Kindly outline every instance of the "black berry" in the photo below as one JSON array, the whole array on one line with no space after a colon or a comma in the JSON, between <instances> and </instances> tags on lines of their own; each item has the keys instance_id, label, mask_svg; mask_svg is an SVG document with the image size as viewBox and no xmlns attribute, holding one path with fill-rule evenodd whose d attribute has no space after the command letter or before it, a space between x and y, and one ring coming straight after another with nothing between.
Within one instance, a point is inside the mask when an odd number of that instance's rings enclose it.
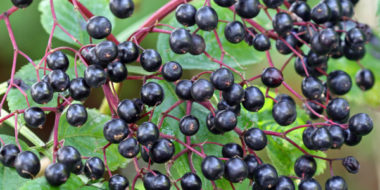
<instances>
[{"instance_id":1,"label":"black berry","mask_svg":"<svg viewBox=\"0 0 380 190\"><path fill-rule=\"evenodd\" d=\"M31 108L27 108L24 113L24 118L25 122L28 127L39 128L43 128L41 127L45 124L46 118L46 116L44 112L41 108L37 107L29 107Z\"/></svg>"},{"instance_id":2,"label":"black berry","mask_svg":"<svg viewBox=\"0 0 380 190\"><path fill-rule=\"evenodd\" d=\"M0 160L4 166L10 167L14 167L15 160L17 156L20 152L19 148L16 145L12 144L7 144L2 147L1 146L0 153Z\"/></svg>"},{"instance_id":3,"label":"black berry","mask_svg":"<svg viewBox=\"0 0 380 190\"><path fill-rule=\"evenodd\" d=\"M111 23L106 17L102 16L92 16L87 22L87 26L86 26L88 34L93 38L97 39L101 39L106 37L110 34L112 29L112 25Z\"/></svg>"},{"instance_id":4,"label":"black berry","mask_svg":"<svg viewBox=\"0 0 380 190\"><path fill-rule=\"evenodd\" d=\"M345 157L342 161L342 164L348 172L354 174L358 173L360 168L360 164L357 159L351 156L347 156L349 157Z\"/></svg>"},{"instance_id":5,"label":"black berry","mask_svg":"<svg viewBox=\"0 0 380 190\"><path fill-rule=\"evenodd\" d=\"M96 157L92 157L88 159L85 164L84 171L85 175L92 180L96 180L101 178L102 177L103 177L105 171L105 167L103 162L100 158Z\"/></svg>"},{"instance_id":6,"label":"black berry","mask_svg":"<svg viewBox=\"0 0 380 190\"><path fill-rule=\"evenodd\" d=\"M261 129L257 128L252 128L250 129L244 133L244 141L248 147L254 150L260 150L264 149L267 144L267 139L266 135Z\"/></svg>"},{"instance_id":7,"label":"black berry","mask_svg":"<svg viewBox=\"0 0 380 190\"><path fill-rule=\"evenodd\" d=\"M143 122L138 128L136 135L138 142L143 145L147 145L152 144L158 139L159 135L159 130L157 126L153 123L149 122Z\"/></svg>"},{"instance_id":8,"label":"black berry","mask_svg":"<svg viewBox=\"0 0 380 190\"><path fill-rule=\"evenodd\" d=\"M189 80L182 80L177 83L175 91L177 96L182 99L184 100L188 100L192 99L191 93L191 89L193 84L193 82Z\"/></svg>"},{"instance_id":9,"label":"black berry","mask_svg":"<svg viewBox=\"0 0 380 190\"><path fill-rule=\"evenodd\" d=\"M80 77L81 78L76 78L71 80L69 88L70 96L75 100L82 101L86 99L90 94L90 88L85 81L85 79Z\"/></svg>"},{"instance_id":10,"label":"black berry","mask_svg":"<svg viewBox=\"0 0 380 190\"><path fill-rule=\"evenodd\" d=\"M350 131L358 135L363 136L368 134L372 131L373 127L373 122L371 118L367 114L363 113L358 113L360 114L356 114L349 119L349 123L348 123Z\"/></svg>"},{"instance_id":11,"label":"black berry","mask_svg":"<svg viewBox=\"0 0 380 190\"><path fill-rule=\"evenodd\" d=\"M62 92L69 88L70 83L70 79L69 77L64 71L60 70L53 70L53 71L49 73L48 77L49 83L52 88L55 92Z\"/></svg>"},{"instance_id":12,"label":"black berry","mask_svg":"<svg viewBox=\"0 0 380 190\"><path fill-rule=\"evenodd\" d=\"M128 185L129 187L129 182L127 178L121 175L117 174L110 177L109 182L109 186L110 190L123 190L127 189Z\"/></svg>"},{"instance_id":13,"label":"black berry","mask_svg":"<svg viewBox=\"0 0 380 190\"><path fill-rule=\"evenodd\" d=\"M46 61L48 67L53 70L61 70L66 71L69 65L69 61L67 56L61 51L55 51L47 56Z\"/></svg>"},{"instance_id":14,"label":"black berry","mask_svg":"<svg viewBox=\"0 0 380 190\"><path fill-rule=\"evenodd\" d=\"M149 72L153 72L158 70L161 67L162 61L161 55L155 50L151 49L147 49L145 50L144 50L140 57L140 63L141 65L144 69L145 70Z\"/></svg>"},{"instance_id":15,"label":"black berry","mask_svg":"<svg viewBox=\"0 0 380 190\"><path fill-rule=\"evenodd\" d=\"M234 83L234 78L233 74L229 69L225 68L220 68L216 70L211 74L210 79L211 82L216 89L224 91L225 90L229 89Z\"/></svg>"},{"instance_id":16,"label":"black berry","mask_svg":"<svg viewBox=\"0 0 380 190\"><path fill-rule=\"evenodd\" d=\"M346 181L341 177L339 176L334 176L330 178L326 181L325 188L325 190L346 190L348 189Z\"/></svg>"},{"instance_id":17,"label":"black berry","mask_svg":"<svg viewBox=\"0 0 380 190\"><path fill-rule=\"evenodd\" d=\"M359 87L361 90L365 91L370 89L374 86L375 80L374 74L370 70L366 69L360 69L356 74L355 79L356 83Z\"/></svg>"},{"instance_id":18,"label":"black berry","mask_svg":"<svg viewBox=\"0 0 380 190\"><path fill-rule=\"evenodd\" d=\"M117 56L118 55L118 51L117 47L115 43L111 41L103 41L101 42L95 46L95 53L97 58L102 62L110 62L114 60Z\"/></svg>"},{"instance_id":19,"label":"black berry","mask_svg":"<svg viewBox=\"0 0 380 190\"><path fill-rule=\"evenodd\" d=\"M200 190L202 187L202 182L198 175L194 173L189 172L189 173L184 174L181 179L181 186L183 190Z\"/></svg>"},{"instance_id":20,"label":"black berry","mask_svg":"<svg viewBox=\"0 0 380 190\"><path fill-rule=\"evenodd\" d=\"M135 43L129 41L125 41L125 42L120 43L117 48L118 50L118 57L120 62L125 63L130 63L136 61L139 55L139 50Z\"/></svg>"},{"instance_id":21,"label":"black berry","mask_svg":"<svg viewBox=\"0 0 380 190\"><path fill-rule=\"evenodd\" d=\"M129 132L127 124L121 119L113 119L104 124L103 132L105 139L112 143L119 143L129 135Z\"/></svg>"},{"instance_id":22,"label":"black berry","mask_svg":"<svg viewBox=\"0 0 380 190\"><path fill-rule=\"evenodd\" d=\"M134 4L132 0L111 0L109 4L110 8L110 9L113 14L114 15L119 18L126 18L130 17L133 13L134 9Z\"/></svg>"},{"instance_id":23,"label":"black berry","mask_svg":"<svg viewBox=\"0 0 380 190\"><path fill-rule=\"evenodd\" d=\"M188 115L181 118L179 125L179 126L181 133L187 136L191 136L196 134L198 131L200 126L199 122L197 118L191 115Z\"/></svg>"},{"instance_id":24,"label":"black berry","mask_svg":"<svg viewBox=\"0 0 380 190\"><path fill-rule=\"evenodd\" d=\"M224 29L224 34L226 39L230 42L235 44L240 42L245 39L246 31L245 33L245 28L241 22L237 21L234 21L227 24Z\"/></svg>"},{"instance_id":25,"label":"black berry","mask_svg":"<svg viewBox=\"0 0 380 190\"><path fill-rule=\"evenodd\" d=\"M52 100L53 96L53 90L51 86L46 82L41 81L33 84L31 88L31 94L32 98L36 103L41 104L45 104Z\"/></svg>"},{"instance_id":26,"label":"black berry","mask_svg":"<svg viewBox=\"0 0 380 190\"><path fill-rule=\"evenodd\" d=\"M222 154L224 158L231 158L238 157L243 158L243 151L242 147L238 144L234 143L227 143L229 144L225 144L222 149Z\"/></svg>"},{"instance_id":27,"label":"black berry","mask_svg":"<svg viewBox=\"0 0 380 190\"><path fill-rule=\"evenodd\" d=\"M212 181L219 179L223 176L225 168L225 166L223 162L221 160L214 156L207 156L202 160L201 167L202 172L205 178Z\"/></svg>"},{"instance_id":28,"label":"black berry","mask_svg":"<svg viewBox=\"0 0 380 190\"><path fill-rule=\"evenodd\" d=\"M164 92L161 86L158 84L154 82L149 82L145 84L144 84L141 90L140 94L142 102L147 105L150 106L160 105L162 102L164 98Z\"/></svg>"},{"instance_id":29,"label":"black berry","mask_svg":"<svg viewBox=\"0 0 380 190\"><path fill-rule=\"evenodd\" d=\"M140 146L139 144L135 138L127 138L119 143L118 148L118 152L123 156L126 158L132 158L136 156L138 154L140 150Z\"/></svg>"},{"instance_id":30,"label":"black berry","mask_svg":"<svg viewBox=\"0 0 380 190\"><path fill-rule=\"evenodd\" d=\"M185 3L187 4L182 4L178 6L175 13L176 19L179 23L185 26L193 26L195 23L195 15L197 10L196 9L193 5L189 4Z\"/></svg>"},{"instance_id":31,"label":"black berry","mask_svg":"<svg viewBox=\"0 0 380 190\"><path fill-rule=\"evenodd\" d=\"M121 82L126 79L128 73L127 69L123 63L116 61L117 62L113 62L109 64L108 63L107 69L107 73L110 80L110 81L118 83L119 82Z\"/></svg>"},{"instance_id":32,"label":"black berry","mask_svg":"<svg viewBox=\"0 0 380 190\"><path fill-rule=\"evenodd\" d=\"M295 105L288 101L283 101L276 103L273 107L272 111L272 115L275 121L279 124L283 126L287 126L291 124L296 120L297 114Z\"/></svg>"},{"instance_id":33,"label":"black berry","mask_svg":"<svg viewBox=\"0 0 380 190\"><path fill-rule=\"evenodd\" d=\"M348 118L350 113L350 108L349 104L345 99L341 98L334 98L336 99L332 99L327 106L326 111L326 112L329 117L330 118L335 121L339 121L342 122L347 121Z\"/></svg>"},{"instance_id":34,"label":"black berry","mask_svg":"<svg viewBox=\"0 0 380 190\"><path fill-rule=\"evenodd\" d=\"M230 158L230 159L226 161L225 166L224 177L229 181L233 183L237 183L243 181L248 175L248 167L244 161L240 158Z\"/></svg>"},{"instance_id":35,"label":"black berry","mask_svg":"<svg viewBox=\"0 0 380 190\"><path fill-rule=\"evenodd\" d=\"M19 8L25 8L29 6L33 1L34 0L11 0L13 5Z\"/></svg>"},{"instance_id":36,"label":"black berry","mask_svg":"<svg viewBox=\"0 0 380 190\"><path fill-rule=\"evenodd\" d=\"M57 161L65 165L67 170L70 171L75 171L79 169L81 169L82 166L81 155L77 149L71 146L64 146L58 150L57 153Z\"/></svg>"},{"instance_id":37,"label":"black berry","mask_svg":"<svg viewBox=\"0 0 380 190\"><path fill-rule=\"evenodd\" d=\"M39 172L41 167L39 158L32 152L28 151L25 151L18 154L14 162L14 167L15 165L16 170L21 177L31 179L35 178L38 173Z\"/></svg>"},{"instance_id":38,"label":"black berry","mask_svg":"<svg viewBox=\"0 0 380 190\"><path fill-rule=\"evenodd\" d=\"M180 79L182 75L182 69L181 65L177 62L173 61L168 61L170 62L165 63L162 68L161 72L164 79L170 82L172 82L176 81Z\"/></svg>"},{"instance_id":39,"label":"black berry","mask_svg":"<svg viewBox=\"0 0 380 190\"><path fill-rule=\"evenodd\" d=\"M289 14L288 14L284 12L280 12L275 15L272 22L273 24L273 28L276 32L278 34L281 36L283 36L287 35L291 31L293 27L293 23L292 19Z\"/></svg>"},{"instance_id":40,"label":"black berry","mask_svg":"<svg viewBox=\"0 0 380 190\"><path fill-rule=\"evenodd\" d=\"M70 171L69 173L65 165L61 163L53 163L48 166L45 171L45 177L49 184L53 186L58 186L63 184L67 181L70 176Z\"/></svg>"},{"instance_id":41,"label":"black berry","mask_svg":"<svg viewBox=\"0 0 380 190\"><path fill-rule=\"evenodd\" d=\"M337 71L330 72L327 78L327 85L331 92L338 95L343 95L347 93L351 89L352 83L350 76L345 72L340 70L335 70Z\"/></svg>"},{"instance_id":42,"label":"black berry","mask_svg":"<svg viewBox=\"0 0 380 190\"><path fill-rule=\"evenodd\" d=\"M170 140L163 138L157 140L153 143L149 153L150 153L150 157L154 163L164 163L170 160L173 155L174 155L175 149L174 145Z\"/></svg>"},{"instance_id":43,"label":"black berry","mask_svg":"<svg viewBox=\"0 0 380 190\"><path fill-rule=\"evenodd\" d=\"M256 183L261 187L265 189L269 189L275 187L278 181L278 175L276 170L272 165L266 164L261 164L263 165L259 165L257 169L254 172L254 178Z\"/></svg>"},{"instance_id":44,"label":"black berry","mask_svg":"<svg viewBox=\"0 0 380 190\"><path fill-rule=\"evenodd\" d=\"M261 79L264 85L271 88L275 88L281 85L283 80L283 76L281 71L276 68L272 67L268 67L263 71L261 75Z\"/></svg>"},{"instance_id":45,"label":"black berry","mask_svg":"<svg viewBox=\"0 0 380 190\"><path fill-rule=\"evenodd\" d=\"M191 87L191 97L196 101L200 102L205 101L209 99L213 96L214 92L214 88L211 82L205 79L199 79L193 83Z\"/></svg>"},{"instance_id":46,"label":"black berry","mask_svg":"<svg viewBox=\"0 0 380 190\"><path fill-rule=\"evenodd\" d=\"M84 78L87 85L93 88L99 87L104 84L106 83L107 75L103 68L97 65L89 65L84 72Z\"/></svg>"},{"instance_id":47,"label":"black berry","mask_svg":"<svg viewBox=\"0 0 380 190\"><path fill-rule=\"evenodd\" d=\"M195 17L196 24L198 25L199 29L207 31L215 30L218 24L218 16L216 12L213 8L208 6L205 6L197 10Z\"/></svg>"},{"instance_id":48,"label":"black berry","mask_svg":"<svg viewBox=\"0 0 380 190\"><path fill-rule=\"evenodd\" d=\"M126 99L119 103L117 110L117 112L120 118L124 120L127 123L132 123L136 121L138 119L141 112L141 110L132 100Z\"/></svg>"},{"instance_id":49,"label":"black berry","mask_svg":"<svg viewBox=\"0 0 380 190\"><path fill-rule=\"evenodd\" d=\"M238 0L234 5L236 13L241 17L244 18L253 18L257 16L259 14L260 10L259 6L260 4L259 0Z\"/></svg>"},{"instance_id":50,"label":"black berry","mask_svg":"<svg viewBox=\"0 0 380 190\"><path fill-rule=\"evenodd\" d=\"M179 28L174 30L173 30L170 35L169 42L170 47L173 52L177 54L184 54L188 52L189 52L193 45L192 42L192 36L189 31L183 28Z\"/></svg>"},{"instance_id":51,"label":"black berry","mask_svg":"<svg viewBox=\"0 0 380 190\"><path fill-rule=\"evenodd\" d=\"M86 123L88 116L86 109L82 104L71 104L67 110L66 114L66 118L69 124L73 126L77 127L81 126Z\"/></svg>"}]
</instances>

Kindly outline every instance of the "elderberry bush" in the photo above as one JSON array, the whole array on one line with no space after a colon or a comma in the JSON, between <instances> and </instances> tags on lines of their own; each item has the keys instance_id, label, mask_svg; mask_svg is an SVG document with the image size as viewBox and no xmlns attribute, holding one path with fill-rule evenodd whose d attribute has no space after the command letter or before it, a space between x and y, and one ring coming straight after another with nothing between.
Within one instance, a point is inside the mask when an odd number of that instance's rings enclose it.
<instances>
[{"instance_id":1,"label":"elderberry bush","mask_svg":"<svg viewBox=\"0 0 380 190\"><path fill-rule=\"evenodd\" d=\"M354 8L358 0L291 0L172 0L152 14L137 21L138 26L122 25L126 30L117 36L115 32L116 19L134 19L141 1L127 0L45 0L34 2L30 0L11 0L13 6L0 15L12 43L14 54L10 79L0 86L2 95L0 123L14 128L14 136L0 134L0 162L0 178L5 181L17 179L17 183L10 183L9 189L78 189L82 188L119 190L128 189L167 190L173 189L196 190L200 189L307 190L348 190L348 182L331 168L339 163L351 174L360 173L360 161L349 155L339 158L331 158L325 151L337 151L346 146L356 146L373 131L374 122L369 114L351 110L352 104L379 105L377 77L379 67L376 62L368 61L370 42L377 39L373 30L365 22L353 19ZM18 47L10 17L33 3L40 3L41 23L49 35L44 55L34 61ZM104 97L98 109L90 108L87 103L95 96ZM156 48L146 44L146 37L158 32ZM48 141L41 140L38 130L46 130L52 134ZM315 178L326 171L331 171L331 176L324 182ZM27 63L16 72L18 58L25 58ZM67 46L55 46L56 39L66 42Z\"/></svg>"}]
</instances>

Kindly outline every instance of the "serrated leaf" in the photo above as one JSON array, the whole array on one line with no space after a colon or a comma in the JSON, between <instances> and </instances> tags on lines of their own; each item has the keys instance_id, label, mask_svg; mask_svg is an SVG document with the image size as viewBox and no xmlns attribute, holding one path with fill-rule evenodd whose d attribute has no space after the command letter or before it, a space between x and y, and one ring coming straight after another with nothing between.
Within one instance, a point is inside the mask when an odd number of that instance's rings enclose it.
<instances>
[{"instance_id":1,"label":"serrated leaf","mask_svg":"<svg viewBox=\"0 0 380 190\"><path fill-rule=\"evenodd\" d=\"M29 103L31 107L35 106L40 107L44 106L45 107L57 107L57 101L58 93L54 93L53 99L48 103L43 105L35 103L32 98L30 92L30 88L37 80L37 72L32 64L28 63L19 69L15 74L15 79L21 79L22 83L21 87L27 95ZM7 98L7 103L11 113L16 110L23 109L27 108L26 100L22 93L16 88L12 88L9 92ZM74 58L68 55L68 59L70 63L66 73L70 78L70 80L76 77L75 73L75 69ZM77 68L78 76L83 78L84 69L85 71L85 66L78 61L77 64ZM39 74L41 81L44 76L44 71L40 69ZM20 124L25 124L23 117L20 115L19 120ZM61 93L65 96L68 92L66 91ZM40 61L35 61L36 65ZM46 74L50 73L46 70Z\"/></svg>"},{"instance_id":2,"label":"serrated leaf","mask_svg":"<svg viewBox=\"0 0 380 190\"><path fill-rule=\"evenodd\" d=\"M232 67L242 70L245 66L255 64L261 61L265 53L256 51L253 47L249 46L244 42L237 44L233 44L227 41L224 36L224 29L227 24L219 21L217 31L218 35L225 50L228 54L224 58L224 63ZM157 49L160 51L163 61L178 61L184 69L204 70L206 67L209 71L220 67L219 64L211 61L204 55L194 56L188 53L188 54L179 55L171 51L169 44L169 34L159 34L157 42ZM213 32L198 31L197 34L201 35L204 39L206 44L206 51L212 56L218 59L220 59L221 52L215 36ZM217 6L212 1L214 8L218 14L220 20L233 21L233 12L225 8ZM261 11L259 15L253 19L262 25L266 25L269 23L264 11ZM182 28L183 26L179 24L174 16L172 16L168 19L161 22L168 24L177 28ZM196 1L192 4L197 8L203 7L204 1ZM194 31L198 26L193 26L188 28L189 30Z\"/></svg>"},{"instance_id":3,"label":"serrated leaf","mask_svg":"<svg viewBox=\"0 0 380 190\"><path fill-rule=\"evenodd\" d=\"M268 136L268 144L266 150L269 157L279 173L283 175L294 175L293 167L295 160L303 153L295 147L290 145L281 138ZM265 130L280 132L291 127L282 127L275 123L271 113L273 102L268 98L263 108L258 113L249 112L242 108L240 116L238 118L238 127L243 130L248 128L255 127ZM223 144L231 142L240 143L239 137L233 132L226 133L222 136L213 134L208 131L205 121L209 111L197 103L193 103L192 111L192 115L198 118L200 124L200 128L197 134L191 137L192 143L201 143L206 141L217 142ZM163 103L156 107L152 120L154 123L158 123L161 117L161 113L165 111L178 100L174 90L175 88L173 84L164 81L152 80L162 86L165 92L165 98ZM161 130L163 133L175 136L180 140L185 142L185 137L180 131L178 121L170 118L165 118ZM188 158L184 155L177 159L174 163L171 170L172 176L176 179L180 178L183 174L190 171L189 167ZM198 155L193 155L192 160L197 171L202 180L204 189L212 189L211 183L203 177L200 166L202 160ZM204 145L204 151L209 155L213 155L221 157L221 147L214 145ZM171 111L169 114L179 118L181 118L186 115L186 106L184 103ZM305 148L302 144L302 130L298 130L288 134L288 137L293 140L302 147ZM306 113L302 110L298 110L298 121L292 126L301 125L306 123ZM221 188L230 188L229 182L224 179L220 179L215 182ZM317 159L318 169L317 174L322 173L326 166L325 162ZM185 148L184 147L175 142L176 154ZM235 184L236 187L246 188L248 180L246 180L241 184ZM326 155L322 152L318 152L310 151L310 153L322 156Z\"/></svg>"},{"instance_id":4,"label":"serrated leaf","mask_svg":"<svg viewBox=\"0 0 380 190\"><path fill-rule=\"evenodd\" d=\"M87 121L84 125L79 128L70 126L66 119L66 110L63 114L60 119L59 126L59 139L65 139L65 145L73 146L78 149L82 156L92 157L93 156L97 156L103 160L103 156L102 147L106 145L108 142L103 135L103 125L112 118L108 116L101 114L97 111L93 109L87 109L88 115ZM107 161L109 168L113 171L128 164L129 160L126 159L119 154L117 144L114 144L107 148Z\"/></svg>"},{"instance_id":5,"label":"serrated leaf","mask_svg":"<svg viewBox=\"0 0 380 190\"><path fill-rule=\"evenodd\" d=\"M329 62L328 73L335 70L341 70L347 72L350 76L352 80L352 87L349 93L344 96L350 103L359 104L365 104L371 106L376 106L380 105L380 99L377 97L380 93L380 85L378 85L380 82L380 64L378 64L379 60L372 56L369 52L372 48L371 46L366 46L368 52L360 62L365 68L370 69L373 73L375 77L375 84L372 89L367 91L363 91L356 85L355 80L355 76L357 72L361 69L359 65L354 61L349 60L345 58L335 59L330 59Z\"/></svg>"},{"instance_id":6,"label":"serrated leaf","mask_svg":"<svg viewBox=\"0 0 380 190\"><path fill-rule=\"evenodd\" d=\"M51 186L47 181L45 177L41 177L33 180L29 180L20 187L19 190L33 190L37 189L42 190L66 190L79 189L84 190L82 189L89 190L94 190L99 189L99 188L92 186L87 185L83 183L83 182L77 175L73 174L71 174L69 178L65 183L60 186L56 187L57 186Z\"/></svg>"},{"instance_id":7,"label":"serrated leaf","mask_svg":"<svg viewBox=\"0 0 380 190\"><path fill-rule=\"evenodd\" d=\"M56 16L59 23L73 36L83 44L89 44L90 42L89 36L86 30L86 22L78 11L74 9L74 7L69 1L65 0L54 0L54 4ZM80 0L78 1L85 5L87 9L91 11L95 15L100 16L104 16L108 18L112 24L113 28L115 27L114 17L109 8L109 0ZM39 5L39 10L41 13L41 23L46 32L50 34L53 24L53 20L51 12L49 0L42 0ZM54 37L74 45L79 45L74 41L66 34L62 30L57 27L54 33ZM93 41L96 43L98 40Z\"/></svg>"}]
</instances>

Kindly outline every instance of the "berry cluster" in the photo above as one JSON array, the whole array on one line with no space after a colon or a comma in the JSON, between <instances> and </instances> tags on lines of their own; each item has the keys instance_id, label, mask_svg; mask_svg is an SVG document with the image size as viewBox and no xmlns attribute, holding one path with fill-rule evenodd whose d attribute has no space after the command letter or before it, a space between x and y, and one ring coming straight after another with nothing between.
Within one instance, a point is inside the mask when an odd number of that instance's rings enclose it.
<instances>
[{"instance_id":1,"label":"berry cluster","mask_svg":"<svg viewBox=\"0 0 380 190\"><path fill-rule=\"evenodd\" d=\"M357 173L360 167L358 161L353 157L331 159L310 154L298 145L302 143L310 150L325 151L329 149L339 149L344 145L353 146L357 144L374 129L372 119L365 113L351 114L349 102L341 96L349 93L353 83L349 75L343 69L326 73L329 59L345 58L357 61L363 58L366 52L365 46L372 34L368 26L351 19L354 13L353 8L357 1L351 0L322 0L313 7L301 0L214 0L215 6L208 0L198 9L192 4L174 0L166 5L161 18L153 18L153 23L139 29L126 41L119 43L112 34L112 25L109 19L103 16L94 16L77 0L69 0L81 10L87 20L86 29L91 38L103 40L96 44L83 45L75 54L86 67L82 77L70 78L66 72L70 65L67 55L62 51L69 48L58 48L48 52L43 59L49 72L30 87L30 96L36 104L45 104L53 100L54 93L58 94L58 106L54 108L30 106L11 115L23 114L26 126L33 128L42 128L47 120L46 111L53 111L56 115L54 131L53 162L43 171L49 185L56 186L64 184L69 178L71 173L78 175L83 174L93 181L101 179L107 169L109 177L109 188L115 190L134 188L137 180L141 179L146 190L169 190L172 186L186 190L202 189L202 184L208 179L216 190L216 180L223 178L229 181L234 190L234 184L248 179L253 190L267 189L286 190L296 189L294 180L298 180L298 190L322 190L320 183L313 178L317 169L316 159L325 160L331 164L340 160L349 173ZM87 122L88 114L83 102L90 96L91 89L102 87L113 118L103 125L103 136L109 143L103 147L104 158L83 156L75 147L61 143L56 133L59 119L64 109L67 122L74 127L81 127ZM246 43L267 56L269 65L260 75L246 78L234 68L223 62L225 51L215 30L220 22L225 22L224 37L231 44ZM184 68L175 60L168 60L165 64L158 50L141 48L140 42L151 32L168 34L170 49L176 54L204 55L220 65L219 69L201 72L190 79L183 79ZM261 160L255 152L265 149L268 143L267 135L285 139L304 153L294 162L294 176L280 176L274 166ZM242 130L238 126L242 110L249 112L259 112L266 102L273 101L272 113L273 119L279 126L286 127L295 123L298 109L294 96L302 102L311 122L280 132L265 130L257 126ZM21 150L20 144L4 144L0 150L0 160L4 166L15 167L20 177L35 179L41 168L39 158L35 152ZM105 151L112 144L118 144L118 151L124 158L133 159L137 174L131 184L125 176L118 174L112 175L107 163ZM143 80L139 98L119 100L113 85L127 80ZM155 109L165 102L165 89L156 80L164 81L175 85L175 93L179 100L162 114L162 119L157 123L152 120ZM191 142L191 138L205 127L210 134L221 135L235 132L241 140L240 144L233 142L222 144L218 142ZM111 0L108 6L116 18L129 18L134 10L133 0ZM302 77L301 96L284 81L283 69L294 58L294 71ZM207 42L197 31L214 32L223 54L219 61L206 52ZM185 154L189 155L189 171L177 180L170 175L170 168L176 160ZM374 75L370 70L363 68L356 75L355 82L364 92L374 87ZM165 117L178 120L178 130L185 136L185 140L160 131ZM275 68L270 55L271 42L280 54L292 55L282 68ZM325 190L348 190L346 182L341 176L333 176L325 182ZM166 16L171 11L175 11L175 18L183 27L177 28L155 22ZM142 76L128 76L128 65L138 61L142 69L153 74ZM237 18L232 21L219 20L218 13L212 6L224 7L226 12L233 11ZM253 20L263 10L271 20L272 28L266 29ZM211 112L200 119L192 114L192 104L199 104ZM221 158L203 151L203 144L221 146ZM182 103L186 103L186 114L181 119L169 114ZM302 142L295 142L286 136L290 132L303 129ZM281 93L273 97L268 91L284 86L293 96ZM193 154L202 158L201 171L196 171L191 159ZM11 0L17 8L26 8L33 0ZM166 163L167 173L151 169L152 163L161 164ZM267 90L264 94L261 87L249 84L258 78ZM215 95L220 95L215 109L209 100ZM140 167L137 161L141 158L147 163L147 167ZM19 88L12 78L9 86ZM161 29L157 26L165 26L173 30ZM273 9L278 11L272 16L269 11ZM189 30L190 26L197 26L195 31ZM200 124L200 120L206 121L206 126Z\"/></svg>"}]
</instances>

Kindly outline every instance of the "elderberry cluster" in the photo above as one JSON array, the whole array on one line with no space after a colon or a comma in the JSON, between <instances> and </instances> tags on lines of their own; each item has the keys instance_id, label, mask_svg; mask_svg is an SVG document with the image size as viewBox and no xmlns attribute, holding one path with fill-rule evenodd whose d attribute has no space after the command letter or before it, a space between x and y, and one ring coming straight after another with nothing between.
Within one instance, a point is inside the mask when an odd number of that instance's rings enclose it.
<instances>
[{"instance_id":1,"label":"elderberry cluster","mask_svg":"<svg viewBox=\"0 0 380 190\"><path fill-rule=\"evenodd\" d=\"M181 188L185 190L195 190L202 189L202 177L213 182L223 178L234 184L250 179L250 189L296 190L294 179L299 179L298 190L322 190L320 183L313 178L317 170L317 157L306 153L295 160L294 167L295 176L280 176L274 166L263 162L254 152L262 150L268 145L267 132L256 126L243 131L237 127L239 123L238 117L243 109L252 112L260 111L266 101L273 100L272 117L277 124L284 127L294 124L297 118L297 104L291 95L279 94L273 98L268 94L269 90L284 86L289 89L281 69L274 67L272 63L257 77L268 90L264 94L259 87L249 84L253 80L236 78L238 72L224 63L216 70L205 72L211 76L201 78L201 73L189 79L182 79L183 69L180 63L175 60L168 60L164 65L160 53L154 49L143 49L135 38L129 41L118 43L110 39L112 25L109 19L103 16L94 16L87 20L86 29L91 38L104 40L97 44L89 44L81 47L79 56L87 66L82 77L70 78L66 71L71 63L63 51L50 52L44 57L47 67L52 71L30 87L30 91L33 101L39 104L45 104L53 100L54 93L64 96L63 92L69 92L65 99L83 102L89 97L92 89L114 83L121 83L128 78L128 64L138 62L145 71L157 73L149 76L161 76L166 82L175 84L175 93L181 101L199 104L209 108L210 113L201 118L188 114L178 119L178 130L188 138L195 136L202 127L206 127L210 133L221 136L226 133L236 132L242 139L241 144L233 142L222 144L221 154L223 158L199 152L189 145L185 146L190 151L196 152L202 157L201 172L191 169L179 179ZM300 87L303 96L296 94L298 99L304 103L304 107L311 120L323 118L325 123L314 125L311 121L302 134L302 142L308 149L322 151L341 148L344 144L350 146L356 145L374 129L372 119L365 113L351 114L349 102L341 96L349 92L353 84L351 77L344 70L336 70L326 74L329 59L345 58L356 61L362 59L366 53L365 46L372 34L368 26L351 19L354 13L353 8L358 0L321 0L315 7L310 7L306 0L213 0L217 5L233 11L243 20L227 21L224 31L224 38L232 44L246 43L258 51L269 53L273 43L278 52L285 55L294 54L294 69L303 79ZM139 98L121 100L114 109L113 118L104 124L103 129L104 138L110 143L118 145L118 151L124 158L133 159L141 158L150 165L154 163L171 165L175 160L176 145L184 143L176 138L160 132L161 124L142 119L144 114L149 114L148 109L153 109L163 103L165 96L163 87L156 82L144 79ZM183 27L170 30L169 44L171 51L177 54L190 54L194 56L200 56L205 53L207 44L201 35L195 33L199 30L211 32L217 28L220 21L217 13L208 0L199 10L190 3L181 4L175 8L175 18ZM49 165L45 171L45 178L53 186L63 185L69 178L71 173L83 174L93 181L103 178L107 164L99 157L85 158L74 146L62 146L55 151L56 162ZM35 153L28 151L21 152L15 144L8 144L0 148L0 160L6 167L15 167L20 176L26 178L35 178L41 168L39 159ZM142 168L140 174L146 190L169 190L175 182L166 174L149 168ZM81 103L69 103L66 112L67 122L74 127L81 127L86 123L88 116L85 106ZM29 107L22 113L26 124L30 128L41 128L46 123L47 117L43 109L39 107ZM108 7L117 18L129 18L134 10L133 0L111 0ZM247 27L246 23L256 17L259 13L270 9L278 9L272 20L272 28L268 30L258 27ZM369 70L364 68L356 73L355 82L364 92L374 87L374 74ZM109 188L113 190L122 190L130 186L129 180L121 174L110 175ZM346 181L341 176L333 176L325 182L325 190L348 190ZM343 166L351 173L357 173L360 167L359 162L353 157L349 156L341 159ZM33 0L12 0L13 4L21 9L27 7ZM217 91L221 94L215 111L209 101ZM197 31L189 31L189 26L197 26ZM206 120L206 126L201 126L199 120ZM63 111L66 105L61 105L58 110ZM326 76L325 82L321 76Z\"/></svg>"}]
</instances>

